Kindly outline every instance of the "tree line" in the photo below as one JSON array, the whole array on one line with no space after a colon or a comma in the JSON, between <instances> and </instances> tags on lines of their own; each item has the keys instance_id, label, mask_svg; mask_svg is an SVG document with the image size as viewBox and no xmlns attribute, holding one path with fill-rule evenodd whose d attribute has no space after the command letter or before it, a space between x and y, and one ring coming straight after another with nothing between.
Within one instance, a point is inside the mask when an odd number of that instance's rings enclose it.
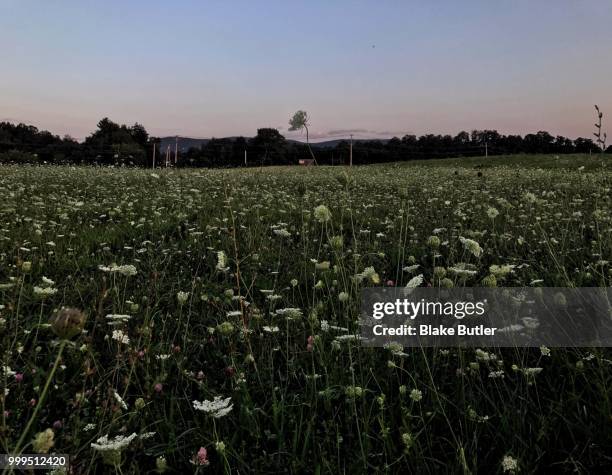
<instances>
[{"instance_id":1,"label":"tree line","mask_svg":"<svg viewBox=\"0 0 612 475\"><path fill-rule=\"evenodd\" d=\"M152 166L153 148L157 148L156 161L157 166L165 166L164 151L159 150L160 139L149 135L144 127L137 123L131 126L120 125L105 117L97 125L97 129L81 143L68 136L60 137L30 125L0 122L0 163L36 163ZM475 130L470 133L463 131L454 136L429 134L419 136L407 135L386 140L357 140L352 143L353 164L365 164L422 159L527 153L541 154L597 153L602 151L600 143L586 138L571 139L561 136L553 136L545 131L524 135L504 135L494 130ZM342 140L325 147L288 140L275 128L260 128L253 138L238 137L210 139L200 147L193 147L186 151L180 151L176 166L209 167L263 166L296 164L301 159L309 159L314 155L318 164L348 164L351 145L349 141ZM604 150L612 154L612 145ZM174 166L174 156L170 162Z\"/></svg>"}]
</instances>

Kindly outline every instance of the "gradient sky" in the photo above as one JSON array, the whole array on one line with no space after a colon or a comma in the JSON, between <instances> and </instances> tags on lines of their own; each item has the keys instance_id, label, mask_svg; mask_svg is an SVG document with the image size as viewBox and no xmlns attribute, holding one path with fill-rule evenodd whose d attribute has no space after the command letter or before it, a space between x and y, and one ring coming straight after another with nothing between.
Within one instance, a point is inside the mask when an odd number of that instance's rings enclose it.
<instances>
[{"instance_id":1,"label":"gradient sky","mask_svg":"<svg viewBox=\"0 0 612 475\"><path fill-rule=\"evenodd\" d=\"M608 117L612 136L612 2L604 0L533 0L371 1L311 0L307 2L288 1L106 0L102 1L0 0L0 120L27 122L61 135L67 133L83 140L104 115L119 123L141 122L153 135L213 136L254 135L258 127L278 127L285 136L289 116L299 108L309 111L313 138L341 137L353 131L360 137L384 137L409 133L451 133L478 128L494 128L504 133L525 133L543 130L572 137L592 135L594 117L593 104L598 103Z\"/></svg>"}]
</instances>

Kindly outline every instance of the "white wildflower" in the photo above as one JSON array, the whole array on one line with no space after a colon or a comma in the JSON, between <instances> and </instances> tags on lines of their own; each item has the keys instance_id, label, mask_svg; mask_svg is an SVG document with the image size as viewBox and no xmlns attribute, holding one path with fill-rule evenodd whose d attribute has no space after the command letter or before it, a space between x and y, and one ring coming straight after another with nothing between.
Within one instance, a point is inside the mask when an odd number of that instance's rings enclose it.
<instances>
[{"instance_id":1,"label":"white wildflower","mask_svg":"<svg viewBox=\"0 0 612 475\"><path fill-rule=\"evenodd\" d=\"M232 398L230 397L224 399L220 396L215 396L212 401L206 400L202 402L198 401L193 401L193 405L194 409L210 414L215 418L220 418L228 414L232 409L234 405L230 403Z\"/></svg>"},{"instance_id":2,"label":"white wildflower","mask_svg":"<svg viewBox=\"0 0 612 475\"><path fill-rule=\"evenodd\" d=\"M180 306L184 305L188 300L189 296L189 292L179 291L177 294L177 300Z\"/></svg>"},{"instance_id":3,"label":"white wildflower","mask_svg":"<svg viewBox=\"0 0 612 475\"><path fill-rule=\"evenodd\" d=\"M316 220L322 223L330 221L332 216L330 210L324 205L318 205L314 210L314 216Z\"/></svg>"},{"instance_id":4,"label":"white wildflower","mask_svg":"<svg viewBox=\"0 0 612 475\"><path fill-rule=\"evenodd\" d=\"M518 468L518 462L516 459L509 455L505 455L503 458L501 463L503 472L515 472Z\"/></svg>"},{"instance_id":5,"label":"white wildflower","mask_svg":"<svg viewBox=\"0 0 612 475\"><path fill-rule=\"evenodd\" d=\"M120 343L127 344L125 345L129 344L130 340L128 335L126 334L121 330L114 330L112 333L112 338Z\"/></svg>"},{"instance_id":6,"label":"white wildflower","mask_svg":"<svg viewBox=\"0 0 612 475\"><path fill-rule=\"evenodd\" d=\"M410 393L410 399L411 399L416 402L420 402L418 401L422 400L422 391L418 389L414 388L416 389L412 389Z\"/></svg>"},{"instance_id":7,"label":"white wildflower","mask_svg":"<svg viewBox=\"0 0 612 475\"><path fill-rule=\"evenodd\" d=\"M490 207L487 210L487 215L490 219L494 219L495 218L499 215L499 211L496 208Z\"/></svg>"},{"instance_id":8,"label":"white wildflower","mask_svg":"<svg viewBox=\"0 0 612 475\"><path fill-rule=\"evenodd\" d=\"M119 266L115 264L110 265L112 266L98 266L99 270L110 273L118 273L125 276L133 276L137 274L137 268L133 265L123 265Z\"/></svg>"},{"instance_id":9,"label":"white wildflower","mask_svg":"<svg viewBox=\"0 0 612 475\"><path fill-rule=\"evenodd\" d=\"M128 436L119 435L112 439L109 439L108 435L99 438L95 443L91 443L91 447L95 450L103 452L106 451L120 451L125 448L137 437L137 433L133 433Z\"/></svg>"},{"instance_id":10,"label":"white wildflower","mask_svg":"<svg viewBox=\"0 0 612 475\"><path fill-rule=\"evenodd\" d=\"M106 323L111 326L115 326L120 325L125 323L132 318L130 315L120 314L109 314L104 317L108 320L110 320Z\"/></svg>"},{"instance_id":11,"label":"white wildflower","mask_svg":"<svg viewBox=\"0 0 612 475\"><path fill-rule=\"evenodd\" d=\"M284 316L289 319L301 317L303 314L302 315L302 310L299 308L282 308L275 311L276 315Z\"/></svg>"},{"instance_id":12,"label":"white wildflower","mask_svg":"<svg viewBox=\"0 0 612 475\"><path fill-rule=\"evenodd\" d=\"M471 239L465 238L461 236L460 239L459 237L461 243L463 244L464 248L474 255L475 257L479 257L481 256L483 251L478 242L475 241Z\"/></svg>"},{"instance_id":13,"label":"white wildflower","mask_svg":"<svg viewBox=\"0 0 612 475\"><path fill-rule=\"evenodd\" d=\"M414 277L410 280L406 286L406 288L410 288L411 289L419 287L423 282L423 275L421 274L419 275Z\"/></svg>"},{"instance_id":14,"label":"white wildflower","mask_svg":"<svg viewBox=\"0 0 612 475\"><path fill-rule=\"evenodd\" d=\"M57 293L58 289L51 287L43 287L35 286L33 290L33 293L37 296L42 298L51 296Z\"/></svg>"}]
</instances>

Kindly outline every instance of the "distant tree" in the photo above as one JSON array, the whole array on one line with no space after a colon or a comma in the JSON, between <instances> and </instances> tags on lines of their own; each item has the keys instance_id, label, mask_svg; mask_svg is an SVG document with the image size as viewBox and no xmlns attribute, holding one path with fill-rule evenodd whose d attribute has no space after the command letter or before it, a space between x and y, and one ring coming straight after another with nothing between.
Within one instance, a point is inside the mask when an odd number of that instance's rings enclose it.
<instances>
[{"instance_id":1,"label":"distant tree","mask_svg":"<svg viewBox=\"0 0 612 475\"><path fill-rule=\"evenodd\" d=\"M290 126L288 130L293 131L301 130L305 129L306 133L307 143L308 148L310 152L312 159L316 161L315 156L309 143L309 131L308 127L309 123L309 118L307 112L302 110L298 110L289 121Z\"/></svg>"},{"instance_id":2,"label":"distant tree","mask_svg":"<svg viewBox=\"0 0 612 475\"><path fill-rule=\"evenodd\" d=\"M233 139L227 138L211 138L202 148L202 153L204 160L204 162L214 166L226 167L231 166L233 150Z\"/></svg>"},{"instance_id":3,"label":"distant tree","mask_svg":"<svg viewBox=\"0 0 612 475\"><path fill-rule=\"evenodd\" d=\"M470 141L470 137L469 133L465 131L461 131L454 137L454 141L457 146L462 146L468 144Z\"/></svg>"},{"instance_id":4,"label":"distant tree","mask_svg":"<svg viewBox=\"0 0 612 475\"><path fill-rule=\"evenodd\" d=\"M526 148L525 152L530 153L551 153L554 149L553 145L554 139L551 134L545 131L540 131L535 134L527 134L524 138L524 143Z\"/></svg>"},{"instance_id":5,"label":"distant tree","mask_svg":"<svg viewBox=\"0 0 612 475\"><path fill-rule=\"evenodd\" d=\"M402 154L402 141L397 137L393 137L386 143L386 148L388 149L389 155L390 160L396 161L397 160L401 160Z\"/></svg>"},{"instance_id":6,"label":"distant tree","mask_svg":"<svg viewBox=\"0 0 612 475\"><path fill-rule=\"evenodd\" d=\"M563 136L557 136L554 141L554 153L572 153L574 150L574 145L572 140Z\"/></svg>"},{"instance_id":7,"label":"distant tree","mask_svg":"<svg viewBox=\"0 0 612 475\"><path fill-rule=\"evenodd\" d=\"M598 146L591 139L581 138L582 137L575 139L574 144L576 153L590 153L594 150L598 149Z\"/></svg>"},{"instance_id":8,"label":"distant tree","mask_svg":"<svg viewBox=\"0 0 612 475\"><path fill-rule=\"evenodd\" d=\"M514 154L524 152L524 142L523 138L519 135L509 135L504 137L503 138L503 152L505 153Z\"/></svg>"},{"instance_id":9,"label":"distant tree","mask_svg":"<svg viewBox=\"0 0 612 475\"><path fill-rule=\"evenodd\" d=\"M146 159L145 155L146 151L146 139L142 144L136 141L135 137L132 135L135 129L135 134L138 140L143 140L146 135L148 140L148 135L142 126L136 124L135 128L129 128L124 125L120 125L107 118L105 118L98 122L98 129L86 138L84 145L89 156L107 163L123 162L135 164L144 164Z\"/></svg>"},{"instance_id":10,"label":"distant tree","mask_svg":"<svg viewBox=\"0 0 612 475\"><path fill-rule=\"evenodd\" d=\"M120 126L106 117L99 121L97 125L98 131L93 133L95 134L98 133L103 136L109 136L114 133L118 132L120 130Z\"/></svg>"},{"instance_id":11,"label":"distant tree","mask_svg":"<svg viewBox=\"0 0 612 475\"><path fill-rule=\"evenodd\" d=\"M271 128L261 128L257 130L257 134L250 142L251 148L256 156L260 159L260 163L265 164L282 164L285 160L285 154L286 142L285 137L281 135L277 129Z\"/></svg>"},{"instance_id":12,"label":"distant tree","mask_svg":"<svg viewBox=\"0 0 612 475\"><path fill-rule=\"evenodd\" d=\"M144 126L136 122L129 130L131 136L136 143L143 147L146 147L149 137L149 135Z\"/></svg>"}]
</instances>

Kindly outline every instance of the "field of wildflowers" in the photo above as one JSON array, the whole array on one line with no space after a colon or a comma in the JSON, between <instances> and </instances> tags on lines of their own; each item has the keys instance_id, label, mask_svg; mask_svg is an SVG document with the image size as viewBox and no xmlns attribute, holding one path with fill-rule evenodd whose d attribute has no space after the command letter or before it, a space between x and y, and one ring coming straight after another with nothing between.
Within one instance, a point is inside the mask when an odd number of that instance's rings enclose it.
<instances>
[{"instance_id":1,"label":"field of wildflowers","mask_svg":"<svg viewBox=\"0 0 612 475\"><path fill-rule=\"evenodd\" d=\"M0 231L1 453L59 453L71 456L71 473L407 473L511 473L541 471L609 472L612 463L612 354L603 349L442 349L362 348L357 335L361 288L368 286L611 286L612 274L612 173L607 169L552 169L496 167L483 170L457 166L409 167L386 165L349 169L324 167L217 170L150 170L7 166L0 168Z\"/></svg>"}]
</instances>

